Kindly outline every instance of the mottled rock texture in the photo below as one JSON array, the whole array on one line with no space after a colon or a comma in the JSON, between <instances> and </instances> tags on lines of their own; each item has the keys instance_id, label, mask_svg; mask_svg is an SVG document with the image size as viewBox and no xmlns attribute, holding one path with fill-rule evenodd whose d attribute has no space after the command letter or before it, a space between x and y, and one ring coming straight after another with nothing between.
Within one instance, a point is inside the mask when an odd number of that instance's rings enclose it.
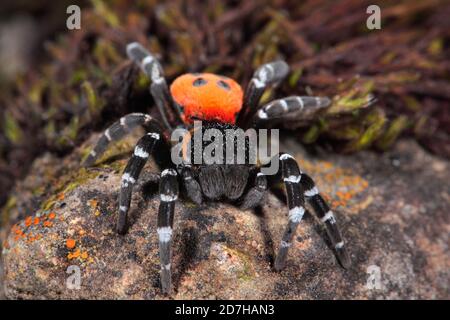
<instances>
[{"instance_id":1,"label":"mottled rock texture","mask_svg":"<svg viewBox=\"0 0 450 320\"><path fill-rule=\"evenodd\" d=\"M176 207L173 253L174 293L170 298L269 299L353 299L450 298L449 289L450 258L449 254L450 170L448 162L429 155L412 141L402 141L390 152L383 154L364 152L349 157L324 152L311 156L295 143L289 140L282 149L294 154L305 172L309 172L332 205L351 254L352 266L348 271L340 267L328 243L323 227L312 214L307 214L298 229L288 260L287 268L281 273L272 272L271 265L285 225L287 212L282 196L268 195L265 206L256 212L243 211L224 203L208 203L198 207L183 198ZM121 170L126 163L133 137L123 143L120 150L96 166L87 170L79 169L78 164L88 145L94 138L67 159L59 160L48 155L37 160L28 178L17 187L17 204L10 214L12 220L21 218L3 242L4 285L7 298L159 299L164 297L159 294L159 261L157 248L156 219L158 204L156 167L150 162L135 188L130 215L130 228L124 237L114 232ZM79 290L66 288L71 279L66 269L73 265L80 267L81 285ZM378 285L367 286L370 279L381 280Z\"/></svg>"}]
</instances>

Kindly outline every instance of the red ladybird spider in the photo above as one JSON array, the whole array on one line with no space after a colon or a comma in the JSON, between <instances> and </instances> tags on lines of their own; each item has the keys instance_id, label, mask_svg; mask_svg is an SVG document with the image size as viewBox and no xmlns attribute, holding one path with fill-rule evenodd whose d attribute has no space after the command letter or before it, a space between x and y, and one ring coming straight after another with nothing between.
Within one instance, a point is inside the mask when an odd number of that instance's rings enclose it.
<instances>
[{"instance_id":1,"label":"red ladybird spider","mask_svg":"<svg viewBox=\"0 0 450 320\"><path fill-rule=\"evenodd\" d=\"M171 290L171 244L175 202L178 197L179 183L183 184L188 198L199 205L204 199L212 201L223 200L238 205L243 209L249 209L258 206L270 187L270 180L284 180L289 210L287 226L281 240L274 264L274 269L280 272L285 266L289 247L305 211L305 198L311 205L317 215L325 225L340 264L345 268L350 267L350 260L333 213L320 194L312 179L306 174L301 172L295 159L287 153L279 153L276 158L281 164L279 172L274 179L267 179L260 166L247 164L213 164L175 165L170 158L170 144L167 138L176 127L191 129L194 118L202 120L205 127L219 129L260 127L295 116L299 118L330 105L330 99L323 97L290 96L259 106L260 98L267 87L278 83L285 78L289 71L288 65L283 61L277 61L262 65L255 72L244 94L239 84L230 78L208 73L180 75L169 88L163 75L162 67L155 57L138 43L132 43L127 46L127 54L151 80L150 91L161 114L163 126L148 114L135 113L126 115L106 129L85 161L84 166L92 165L104 152L111 141L116 141L122 138L137 126L143 126L147 132L137 143L133 153L123 173L119 198L119 214L117 224L117 232L124 235L127 225L127 213L129 209L133 187L148 158L151 154L162 170L159 187L160 203L157 227L159 242L161 269L161 285L163 293L168 294Z\"/></svg>"}]
</instances>

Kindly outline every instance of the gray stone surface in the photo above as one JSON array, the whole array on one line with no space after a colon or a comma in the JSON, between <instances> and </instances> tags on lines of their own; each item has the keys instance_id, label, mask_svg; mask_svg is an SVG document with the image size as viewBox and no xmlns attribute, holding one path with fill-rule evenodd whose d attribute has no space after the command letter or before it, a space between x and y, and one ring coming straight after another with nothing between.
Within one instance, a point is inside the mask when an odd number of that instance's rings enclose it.
<instances>
[{"instance_id":1,"label":"gray stone surface","mask_svg":"<svg viewBox=\"0 0 450 320\"><path fill-rule=\"evenodd\" d=\"M295 155L304 170L316 178L319 187L331 202L349 249L353 263L349 270L342 269L330 249L322 225L311 215L307 213L297 232L295 242L290 251L287 268L281 273L272 272L271 263L286 222L287 209L279 197L268 195L265 207L256 214L249 211L243 212L227 204L208 204L198 207L186 200L179 202L176 209L173 252L174 292L171 298L268 299L356 299L449 298L449 277L450 263L449 250L450 172L448 162L429 155L413 141L400 141L393 150L383 154L365 151L351 157L325 153L312 157L291 140L284 148ZM4 264L6 296L11 299L21 298L146 299L163 298L159 293L159 265L157 248L156 221L158 198L155 193L157 172L151 162L135 188L130 215L131 226L126 236L119 236L114 231L121 168L125 165L128 153L121 153L97 167L77 173L78 154L74 154L63 162L49 159L38 161L27 180L16 188L23 193L43 178L35 177L45 165L52 167L46 169L59 174L58 179L63 181L62 167L69 167L78 179L83 175L88 175L55 200L53 209L36 211L39 216L20 220L15 226L4 244L2 259ZM72 265L80 267L82 287L78 290L67 288L67 268ZM34 196L24 196L17 206L25 209ZM366 284L371 276L380 280L379 286L372 288ZM70 239L75 240L75 247L71 246Z\"/></svg>"}]
</instances>

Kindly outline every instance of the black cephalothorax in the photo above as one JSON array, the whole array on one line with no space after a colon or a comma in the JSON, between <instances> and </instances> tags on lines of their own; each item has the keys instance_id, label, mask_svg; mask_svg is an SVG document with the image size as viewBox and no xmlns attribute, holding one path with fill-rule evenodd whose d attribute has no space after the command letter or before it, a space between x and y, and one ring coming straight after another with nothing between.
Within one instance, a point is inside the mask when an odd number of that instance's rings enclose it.
<instances>
[{"instance_id":1,"label":"black cephalothorax","mask_svg":"<svg viewBox=\"0 0 450 320\"><path fill-rule=\"evenodd\" d=\"M130 205L132 190L148 158L152 155L161 169L159 190L160 200L157 231L159 240L162 291L168 294L171 290L171 246L175 203L179 194L179 189L184 190L188 198L198 204L207 201L226 201L245 209L250 209L260 205L267 191L271 189L267 177L257 164L196 164L192 161L175 165L171 159L171 144L169 139L175 127L192 130L191 118L186 117L185 107L171 95L163 74L163 70L157 59L138 43L132 43L127 46L127 54L151 80L150 91L161 114L163 126L148 114L136 113L126 115L106 129L85 161L86 166L92 165L104 152L110 142L120 140L135 127L142 126L148 131L137 143L122 176L119 198L119 213L117 225L117 232L125 235L127 226L127 215ZM283 120L308 116L330 105L330 99L323 97L311 97L293 96L273 101L260 107L259 102L265 89L278 84L288 74L289 68L284 61L277 61L263 65L256 70L244 94L241 108L231 123L203 118L203 129L214 128L219 130L257 127L262 128ZM350 266L350 260L333 213L320 194L312 179L301 171L295 159L287 153L281 153L275 156L280 165L279 172L269 181L283 182L286 190L288 213L288 221L274 263L274 269L278 271L285 267L288 251L296 231L305 211L305 200L309 202L317 215L324 224L339 261L344 268ZM192 87L197 89L207 85L216 85L226 94L230 95L232 82L224 82L226 78L209 74L190 74L188 81L192 78ZM245 149L248 153L253 151L246 143ZM210 108L203 112L215 111Z\"/></svg>"}]
</instances>

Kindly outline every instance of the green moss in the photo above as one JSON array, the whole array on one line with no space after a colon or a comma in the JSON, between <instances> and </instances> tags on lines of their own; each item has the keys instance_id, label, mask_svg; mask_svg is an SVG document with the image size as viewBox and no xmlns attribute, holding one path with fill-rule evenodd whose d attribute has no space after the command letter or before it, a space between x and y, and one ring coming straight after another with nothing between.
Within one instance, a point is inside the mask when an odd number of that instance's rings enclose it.
<instances>
[{"instance_id":1,"label":"green moss","mask_svg":"<svg viewBox=\"0 0 450 320\"><path fill-rule=\"evenodd\" d=\"M23 138L23 134L21 129L19 125L15 119L10 113L11 112L5 112L4 121L4 126L3 130L5 135L11 142L16 144L21 142Z\"/></svg>"},{"instance_id":2,"label":"green moss","mask_svg":"<svg viewBox=\"0 0 450 320\"><path fill-rule=\"evenodd\" d=\"M71 145L76 138L77 138L78 132L81 126L80 123L80 119L78 116L74 116L69 123L58 136L56 139L56 144L61 147L67 146Z\"/></svg>"},{"instance_id":3,"label":"green moss","mask_svg":"<svg viewBox=\"0 0 450 320\"><path fill-rule=\"evenodd\" d=\"M299 69L292 71L290 76L289 77L288 81L289 85L291 88L295 88L295 87L299 81L301 76L303 72L303 69L299 68Z\"/></svg>"},{"instance_id":4,"label":"green moss","mask_svg":"<svg viewBox=\"0 0 450 320\"><path fill-rule=\"evenodd\" d=\"M255 272L254 270L252 261L250 257L246 254L238 250L229 248L230 247L226 247L226 251L227 251L232 255L234 255L238 257L241 262L244 268L237 273L237 278L243 281L247 281L252 280L255 276Z\"/></svg>"},{"instance_id":5,"label":"green moss","mask_svg":"<svg viewBox=\"0 0 450 320\"><path fill-rule=\"evenodd\" d=\"M9 220L11 213L12 210L16 208L17 204L17 198L14 196L10 196L7 201L1 212L0 226L2 226L6 224Z\"/></svg>"},{"instance_id":6,"label":"green moss","mask_svg":"<svg viewBox=\"0 0 450 320\"><path fill-rule=\"evenodd\" d=\"M105 3L105 2L98 0L91 0L92 3L94 8L94 12L112 27L119 27L120 23L118 16L112 11L111 11Z\"/></svg>"},{"instance_id":7,"label":"green moss","mask_svg":"<svg viewBox=\"0 0 450 320\"><path fill-rule=\"evenodd\" d=\"M325 112L330 115L336 114L349 113L354 111L365 107L370 100L371 95L374 87L374 81L358 81L358 78L356 78L340 86L339 90L342 90L333 100L332 106Z\"/></svg>"},{"instance_id":8,"label":"green moss","mask_svg":"<svg viewBox=\"0 0 450 320\"><path fill-rule=\"evenodd\" d=\"M381 134L384 126L386 122L386 118L383 111L380 109L375 109L364 117L363 122L366 128L358 138L348 144L345 149L347 152L352 151L364 149L370 146Z\"/></svg>"},{"instance_id":9,"label":"green moss","mask_svg":"<svg viewBox=\"0 0 450 320\"><path fill-rule=\"evenodd\" d=\"M88 108L90 115L95 115L99 114L103 107L104 107L105 103L101 97L98 94L91 83L92 82L86 81L84 81L81 86L82 92L82 93L86 99L88 104Z\"/></svg>"},{"instance_id":10,"label":"green moss","mask_svg":"<svg viewBox=\"0 0 450 320\"><path fill-rule=\"evenodd\" d=\"M319 136L321 132L320 128L318 124L314 124L316 125L312 125L303 136L302 139L303 143L308 144L310 144L316 141Z\"/></svg>"},{"instance_id":11,"label":"green moss","mask_svg":"<svg viewBox=\"0 0 450 320\"><path fill-rule=\"evenodd\" d=\"M442 38L435 38L437 39L433 39L427 48L429 53L433 55L438 55L442 53L444 46L444 39Z\"/></svg>"},{"instance_id":12,"label":"green moss","mask_svg":"<svg viewBox=\"0 0 450 320\"><path fill-rule=\"evenodd\" d=\"M85 168L82 168L66 176L62 176L59 180L58 185L54 189L53 195L49 197L46 201L42 203L41 208L43 211L51 210L61 194L65 194L75 189L75 188L96 177L101 173L93 170L89 170Z\"/></svg>"},{"instance_id":13,"label":"green moss","mask_svg":"<svg viewBox=\"0 0 450 320\"><path fill-rule=\"evenodd\" d=\"M391 146L402 132L410 125L410 122L406 116L400 116L391 121L387 129L383 133L376 143L377 147L383 150L385 150Z\"/></svg>"}]
</instances>

